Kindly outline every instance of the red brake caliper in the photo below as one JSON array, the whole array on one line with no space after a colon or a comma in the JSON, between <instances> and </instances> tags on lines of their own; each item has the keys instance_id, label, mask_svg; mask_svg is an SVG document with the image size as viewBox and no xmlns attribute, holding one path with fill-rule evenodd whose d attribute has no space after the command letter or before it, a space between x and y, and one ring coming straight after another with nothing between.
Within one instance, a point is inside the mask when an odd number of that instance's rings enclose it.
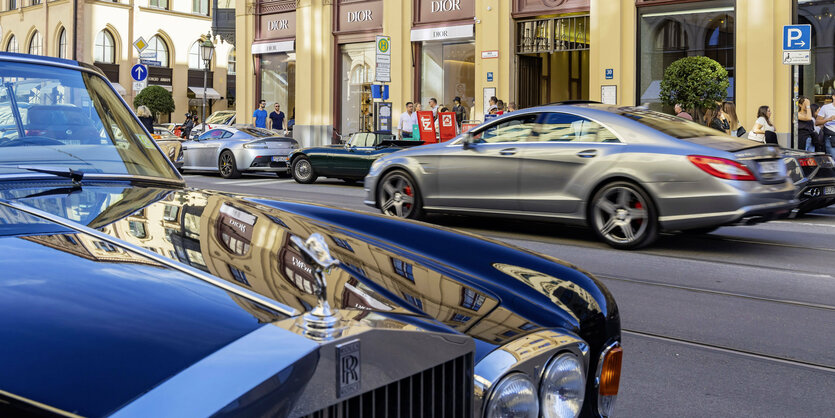
<instances>
[{"instance_id":1,"label":"red brake caliper","mask_svg":"<svg viewBox=\"0 0 835 418\"><path fill-rule=\"evenodd\" d=\"M643 209L643 204L642 206L641 202L636 202L635 207L635 209ZM642 220L638 220L639 224L643 221Z\"/></svg>"},{"instance_id":2,"label":"red brake caliper","mask_svg":"<svg viewBox=\"0 0 835 418\"><path fill-rule=\"evenodd\" d=\"M409 196L411 197L414 195L410 186L405 186L404 189L404 193ZM411 204L406 203L407 207L411 207Z\"/></svg>"}]
</instances>

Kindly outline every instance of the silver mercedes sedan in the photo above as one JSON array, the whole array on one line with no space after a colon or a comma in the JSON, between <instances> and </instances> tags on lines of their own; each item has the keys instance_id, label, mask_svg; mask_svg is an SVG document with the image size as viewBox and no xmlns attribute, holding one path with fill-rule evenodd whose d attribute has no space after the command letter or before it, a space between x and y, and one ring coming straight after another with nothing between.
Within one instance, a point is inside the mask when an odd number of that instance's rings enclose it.
<instances>
[{"instance_id":1,"label":"silver mercedes sedan","mask_svg":"<svg viewBox=\"0 0 835 418\"><path fill-rule=\"evenodd\" d=\"M616 248L633 249L645 246L654 241L660 231L681 231L708 232L724 225L761 223L791 211L797 203L779 148L750 140L731 137L687 120L635 107L619 107L595 104L545 106L514 112L484 124L448 142L418 147L396 152L376 160L365 180L366 204L378 208L386 215L417 219L429 212L487 215L549 220L589 225L603 241Z\"/></svg>"},{"instance_id":2,"label":"silver mercedes sedan","mask_svg":"<svg viewBox=\"0 0 835 418\"><path fill-rule=\"evenodd\" d=\"M223 178L237 178L244 172L274 172L280 175L290 176L286 161L286 157L294 150L298 148L298 142L292 138L276 136L276 132L265 129L248 127L236 128L224 126L209 130L195 139L185 141L182 146L183 154L182 170L214 171L219 172Z\"/></svg>"}]
</instances>

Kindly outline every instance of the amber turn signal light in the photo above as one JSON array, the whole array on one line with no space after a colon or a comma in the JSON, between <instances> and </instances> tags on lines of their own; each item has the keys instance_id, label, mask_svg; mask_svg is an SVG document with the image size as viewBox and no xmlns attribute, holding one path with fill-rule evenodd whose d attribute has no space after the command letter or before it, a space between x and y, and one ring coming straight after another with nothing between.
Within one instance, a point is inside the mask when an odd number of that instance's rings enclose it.
<instances>
[{"instance_id":1,"label":"amber turn signal light","mask_svg":"<svg viewBox=\"0 0 835 418\"><path fill-rule=\"evenodd\" d=\"M599 392L601 396L615 396L618 394L622 360L622 353L623 351L621 347L613 347L606 355L603 361L603 365L600 376L600 381Z\"/></svg>"}]
</instances>

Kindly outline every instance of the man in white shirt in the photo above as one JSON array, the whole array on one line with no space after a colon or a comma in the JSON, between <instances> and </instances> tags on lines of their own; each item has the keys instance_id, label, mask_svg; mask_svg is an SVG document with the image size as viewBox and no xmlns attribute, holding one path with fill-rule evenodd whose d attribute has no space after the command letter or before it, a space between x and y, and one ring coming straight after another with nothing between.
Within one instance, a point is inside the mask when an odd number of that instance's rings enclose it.
<instances>
[{"instance_id":1,"label":"man in white shirt","mask_svg":"<svg viewBox=\"0 0 835 418\"><path fill-rule=\"evenodd\" d=\"M414 106L412 102L406 102L406 112L403 112L400 116L398 127L400 138L404 140L408 139L412 139L413 126L417 124L417 116L414 110Z\"/></svg>"},{"instance_id":2,"label":"man in white shirt","mask_svg":"<svg viewBox=\"0 0 835 418\"><path fill-rule=\"evenodd\" d=\"M436 99L434 98L430 98L429 101L429 105L433 113L433 119L437 121L439 107Z\"/></svg>"},{"instance_id":3,"label":"man in white shirt","mask_svg":"<svg viewBox=\"0 0 835 418\"><path fill-rule=\"evenodd\" d=\"M832 96L833 102L825 105L820 108L816 119L816 125L823 125L824 143L826 152L835 158L835 95Z\"/></svg>"}]
</instances>

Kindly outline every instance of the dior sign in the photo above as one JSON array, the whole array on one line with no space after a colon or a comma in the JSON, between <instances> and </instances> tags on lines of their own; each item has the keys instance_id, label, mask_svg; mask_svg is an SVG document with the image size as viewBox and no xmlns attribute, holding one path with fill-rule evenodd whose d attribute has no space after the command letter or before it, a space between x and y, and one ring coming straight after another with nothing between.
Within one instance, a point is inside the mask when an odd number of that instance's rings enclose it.
<instances>
[{"instance_id":1,"label":"dior sign","mask_svg":"<svg viewBox=\"0 0 835 418\"><path fill-rule=\"evenodd\" d=\"M431 3L431 13L443 12L461 10L461 0L432 0Z\"/></svg>"},{"instance_id":2,"label":"dior sign","mask_svg":"<svg viewBox=\"0 0 835 418\"><path fill-rule=\"evenodd\" d=\"M260 16L260 24L258 40L289 39L295 37L296 27L296 11L263 15Z\"/></svg>"},{"instance_id":3,"label":"dior sign","mask_svg":"<svg viewBox=\"0 0 835 418\"><path fill-rule=\"evenodd\" d=\"M373 14L372 10L361 10L357 11L348 13L348 23L359 22L373 21Z\"/></svg>"},{"instance_id":4,"label":"dior sign","mask_svg":"<svg viewBox=\"0 0 835 418\"><path fill-rule=\"evenodd\" d=\"M285 30L289 28L289 21L285 19L281 20L275 20L269 21L268 26L269 26L268 30L271 31Z\"/></svg>"},{"instance_id":5,"label":"dior sign","mask_svg":"<svg viewBox=\"0 0 835 418\"><path fill-rule=\"evenodd\" d=\"M377 31L382 29L383 0L376 0L374 1L364 1L345 3L340 2L338 6L338 21L336 23L335 31L340 33Z\"/></svg>"}]
</instances>

